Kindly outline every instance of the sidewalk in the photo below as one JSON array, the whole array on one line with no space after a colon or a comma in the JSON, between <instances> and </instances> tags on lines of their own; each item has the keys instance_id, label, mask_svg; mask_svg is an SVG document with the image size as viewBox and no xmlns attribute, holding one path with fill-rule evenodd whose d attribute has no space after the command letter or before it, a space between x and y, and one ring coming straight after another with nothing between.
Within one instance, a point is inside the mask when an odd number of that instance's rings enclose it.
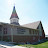
<instances>
[{"instance_id":1,"label":"sidewalk","mask_svg":"<svg viewBox=\"0 0 48 48\"><path fill-rule=\"evenodd\" d=\"M0 46L4 47L3 48L7 47L5 48L27 48L25 47L19 46L11 44L9 44L9 43L4 41L0 41Z\"/></svg>"},{"instance_id":2,"label":"sidewalk","mask_svg":"<svg viewBox=\"0 0 48 48\"><path fill-rule=\"evenodd\" d=\"M17 46L10 46L0 45L4 48L25 48L27 47Z\"/></svg>"}]
</instances>

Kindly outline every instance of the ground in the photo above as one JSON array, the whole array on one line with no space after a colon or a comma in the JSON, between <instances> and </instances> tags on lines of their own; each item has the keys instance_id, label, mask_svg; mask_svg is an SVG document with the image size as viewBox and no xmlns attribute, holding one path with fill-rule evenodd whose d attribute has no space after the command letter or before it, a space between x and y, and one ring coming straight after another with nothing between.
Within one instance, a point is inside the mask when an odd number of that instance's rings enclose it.
<instances>
[{"instance_id":1,"label":"ground","mask_svg":"<svg viewBox=\"0 0 48 48\"><path fill-rule=\"evenodd\" d=\"M10 44L10 42L0 41L0 48L48 48L48 41L45 42L40 44L35 45L29 44L19 45L21 44L18 45Z\"/></svg>"},{"instance_id":2,"label":"ground","mask_svg":"<svg viewBox=\"0 0 48 48\"><path fill-rule=\"evenodd\" d=\"M25 48L27 47L17 46L19 45L10 44L11 42L0 41L0 48Z\"/></svg>"},{"instance_id":3,"label":"ground","mask_svg":"<svg viewBox=\"0 0 48 48\"><path fill-rule=\"evenodd\" d=\"M48 48L48 41L43 43L35 45L30 44L20 45L18 46L24 46L28 48Z\"/></svg>"}]
</instances>

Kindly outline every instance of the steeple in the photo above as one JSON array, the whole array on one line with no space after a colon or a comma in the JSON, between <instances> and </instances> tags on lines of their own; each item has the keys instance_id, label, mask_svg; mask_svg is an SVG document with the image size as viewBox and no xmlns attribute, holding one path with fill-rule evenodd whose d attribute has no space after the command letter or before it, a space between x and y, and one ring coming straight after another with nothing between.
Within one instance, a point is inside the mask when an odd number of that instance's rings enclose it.
<instances>
[{"instance_id":1,"label":"steeple","mask_svg":"<svg viewBox=\"0 0 48 48\"><path fill-rule=\"evenodd\" d=\"M16 13L15 6L13 8L13 12L11 13Z\"/></svg>"},{"instance_id":2,"label":"steeple","mask_svg":"<svg viewBox=\"0 0 48 48\"><path fill-rule=\"evenodd\" d=\"M19 25L18 20L19 22L19 18L15 9L15 7L14 5L13 9L10 19L10 23L13 24Z\"/></svg>"},{"instance_id":3,"label":"steeple","mask_svg":"<svg viewBox=\"0 0 48 48\"><path fill-rule=\"evenodd\" d=\"M15 9L15 5L13 8L13 9L10 19L13 18L18 18L19 20L19 18Z\"/></svg>"}]
</instances>

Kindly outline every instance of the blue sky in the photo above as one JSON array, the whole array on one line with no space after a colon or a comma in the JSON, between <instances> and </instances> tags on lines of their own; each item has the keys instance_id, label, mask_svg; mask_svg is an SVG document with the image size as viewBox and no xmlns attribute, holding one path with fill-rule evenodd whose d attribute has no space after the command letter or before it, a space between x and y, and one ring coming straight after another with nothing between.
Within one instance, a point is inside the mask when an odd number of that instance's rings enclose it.
<instances>
[{"instance_id":1,"label":"blue sky","mask_svg":"<svg viewBox=\"0 0 48 48\"><path fill-rule=\"evenodd\" d=\"M15 3L16 10L18 15L20 19L19 18L19 22L21 25L34 22L42 20L41 21L42 23L44 28L45 34L48 35L48 0L1 0L0 3L0 22L10 23L10 18L13 8L13 7Z\"/></svg>"}]
</instances>

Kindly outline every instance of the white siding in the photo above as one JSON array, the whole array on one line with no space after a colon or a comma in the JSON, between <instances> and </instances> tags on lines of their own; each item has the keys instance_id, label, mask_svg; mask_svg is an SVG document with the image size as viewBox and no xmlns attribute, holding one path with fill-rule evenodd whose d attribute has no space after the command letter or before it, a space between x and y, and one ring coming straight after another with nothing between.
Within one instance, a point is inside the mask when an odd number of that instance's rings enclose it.
<instances>
[{"instance_id":1,"label":"white siding","mask_svg":"<svg viewBox=\"0 0 48 48\"><path fill-rule=\"evenodd\" d=\"M17 18L12 18L11 20L10 18L10 23L17 22L15 23L19 23L19 19Z\"/></svg>"},{"instance_id":2,"label":"white siding","mask_svg":"<svg viewBox=\"0 0 48 48\"><path fill-rule=\"evenodd\" d=\"M42 31L41 24L39 24L39 31L40 29L39 35L42 36Z\"/></svg>"},{"instance_id":3,"label":"white siding","mask_svg":"<svg viewBox=\"0 0 48 48\"><path fill-rule=\"evenodd\" d=\"M29 35L29 29L25 29L25 31L24 31L23 34L21 30L18 33L17 28L15 28L13 29L13 35ZM24 29L24 28L23 29Z\"/></svg>"}]
</instances>

